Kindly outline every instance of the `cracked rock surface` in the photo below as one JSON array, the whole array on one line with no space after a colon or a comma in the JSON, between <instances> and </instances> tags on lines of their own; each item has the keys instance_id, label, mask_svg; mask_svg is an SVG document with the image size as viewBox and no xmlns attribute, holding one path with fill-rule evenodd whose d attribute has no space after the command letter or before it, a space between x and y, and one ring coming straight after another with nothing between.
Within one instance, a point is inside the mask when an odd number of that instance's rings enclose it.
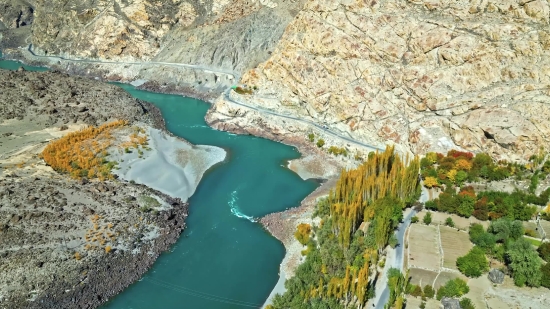
<instances>
[{"instance_id":1,"label":"cracked rock surface","mask_svg":"<svg viewBox=\"0 0 550 309\"><path fill-rule=\"evenodd\" d=\"M266 97L272 98L269 108L314 120L350 134L356 139L373 143L389 141L399 144L416 153L462 148L471 151L485 151L498 159L525 160L542 146L549 149L550 83L550 55L549 6L547 1L499 0L478 1L420 0L343 1L309 0L286 30L271 57L255 69L248 71L242 78L242 83L259 88L247 101L262 105Z\"/></svg>"}]
</instances>

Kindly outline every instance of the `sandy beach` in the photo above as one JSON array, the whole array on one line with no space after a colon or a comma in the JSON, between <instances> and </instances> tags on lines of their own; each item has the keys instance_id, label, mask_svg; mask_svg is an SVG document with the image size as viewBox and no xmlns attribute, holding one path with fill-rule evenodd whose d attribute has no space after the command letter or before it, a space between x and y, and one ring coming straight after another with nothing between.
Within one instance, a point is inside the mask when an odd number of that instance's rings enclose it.
<instances>
[{"instance_id":1,"label":"sandy beach","mask_svg":"<svg viewBox=\"0 0 550 309\"><path fill-rule=\"evenodd\" d=\"M226 156L226 151L218 147L202 145L192 145L185 141L160 130L147 127L148 143L149 150L143 150L140 155L134 148L128 153L121 148L111 149L110 154L110 159L119 162L118 169L112 171L122 179L142 184L171 196L178 197L184 202L193 194L205 172L214 165L223 161Z\"/></svg>"}]
</instances>

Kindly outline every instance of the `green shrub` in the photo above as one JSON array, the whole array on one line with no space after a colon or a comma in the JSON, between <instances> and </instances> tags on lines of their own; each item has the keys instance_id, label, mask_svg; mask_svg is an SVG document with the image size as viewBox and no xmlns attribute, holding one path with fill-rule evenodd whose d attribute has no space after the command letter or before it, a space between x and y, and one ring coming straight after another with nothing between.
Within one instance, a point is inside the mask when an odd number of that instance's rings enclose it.
<instances>
[{"instance_id":1,"label":"green shrub","mask_svg":"<svg viewBox=\"0 0 550 309\"><path fill-rule=\"evenodd\" d=\"M419 222L419 218L417 216L413 216L411 219L411 223L415 223Z\"/></svg>"},{"instance_id":2,"label":"green shrub","mask_svg":"<svg viewBox=\"0 0 550 309\"><path fill-rule=\"evenodd\" d=\"M423 293L424 297L429 298L433 298L435 296L435 292L432 286L430 285L425 285Z\"/></svg>"},{"instance_id":3,"label":"green shrub","mask_svg":"<svg viewBox=\"0 0 550 309\"><path fill-rule=\"evenodd\" d=\"M547 263L541 267L541 272L542 276L541 281L541 285L545 287L550 289L550 263Z\"/></svg>"},{"instance_id":4,"label":"green shrub","mask_svg":"<svg viewBox=\"0 0 550 309\"><path fill-rule=\"evenodd\" d=\"M409 294L412 296L417 297L422 297L423 294L422 289L421 287L417 285L413 285L413 287L410 292Z\"/></svg>"},{"instance_id":5,"label":"green shrub","mask_svg":"<svg viewBox=\"0 0 550 309\"><path fill-rule=\"evenodd\" d=\"M444 297L459 297L464 295L468 293L469 292L469 288L466 282L459 278L454 279L449 281L437 291L437 299L440 300Z\"/></svg>"},{"instance_id":6,"label":"green shrub","mask_svg":"<svg viewBox=\"0 0 550 309\"><path fill-rule=\"evenodd\" d=\"M484 250L479 247L474 246L466 255L458 258L456 262L458 269L464 274L469 277L479 277L484 272L489 270L489 265L487 260L485 254Z\"/></svg>"},{"instance_id":7,"label":"green shrub","mask_svg":"<svg viewBox=\"0 0 550 309\"><path fill-rule=\"evenodd\" d=\"M544 242L538 247L537 251L540 257L547 262L550 262L550 243L548 242Z\"/></svg>"},{"instance_id":8,"label":"green shrub","mask_svg":"<svg viewBox=\"0 0 550 309\"><path fill-rule=\"evenodd\" d=\"M446 225L450 227L455 227L455 226L454 222L451 217L448 217L445 222Z\"/></svg>"},{"instance_id":9,"label":"green shrub","mask_svg":"<svg viewBox=\"0 0 550 309\"><path fill-rule=\"evenodd\" d=\"M464 297L459 302L460 305L462 309L475 309L475 305L473 303L471 299Z\"/></svg>"},{"instance_id":10,"label":"green shrub","mask_svg":"<svg viewBox=\"0 0 550 309\"><path fill-rule=\"evenodd\" d=\"M508 247L505 255L508 266L512 273L512 277L516 285L521 287L525 285L533 287L538 287L541 283L541 275L540 270L542 262L530 242L525 239L522 237L516 241L511 243Z\"/></svg>"},{"instance_id":11,"label":"green shrub","mask_svg":"<svg viewBox=\"0 0 550 309\"><path fill-rule=\"evenodd\" d=\"M316 144L317 144L318 147L321 148L324 146L325 142L323 139L319 139Z\"/></svg>"},{"instance_id":12,"label":"green shrub","mask_svg":"<svg viewBox=\"0 0 550 309\"><path fill-rule=\"evenodd\" d=\"M308 134L308 139L310 142L314 142L315 135L313 133L309 133L311 134Z\"/></svg>"},{"instance_id":13,"label":"green shrub","mask_svg":"<svg viewBox=\"0 0 550 309\"><path fill-rule=\"evenodd\" d=\"M424 224L428 225L431 224L432 220L431 213L429 212L427 212L423 219Z\"/></svg>"}]
</instances>

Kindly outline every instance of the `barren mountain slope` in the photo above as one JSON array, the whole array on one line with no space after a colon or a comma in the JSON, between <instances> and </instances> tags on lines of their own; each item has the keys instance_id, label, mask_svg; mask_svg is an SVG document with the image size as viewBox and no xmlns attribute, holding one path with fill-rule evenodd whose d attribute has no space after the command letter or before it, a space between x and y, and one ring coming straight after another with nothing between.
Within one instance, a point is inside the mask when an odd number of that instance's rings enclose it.
<instances>
[{"instance_id":1,"label":"barren mountain slope","mask_svg":"<svg viewBox=\"0 0 550 309\"><path fill-rule=\"evenodd\" d=\"M11 8L0 14L0 20L8 29L0 32L3 37L0 49L5 49L7 54L14 55L17 47L25 47L32 42L34 52L40 55L58 55L73 59L92 59L134 62L173 62L197 65L201 67L233 72L238 76L243 72L266 60L281 36L285 28L303 6L303 0L294 1L272 0L169 0L165 1L147 0L86 0L82 1L38 0L0 0L0 7ZM189 68L162 66L120 67L114 64L104 67L81 64L77 66L88 74L110 76L115 79L145 79L176 86L216 88L218 76L206 75L203 71ZM49 63L67 69L65 63ZM22 23L19 16L27 16L29 11L30 15ZM232 85L233 81L224 86Z\"/></svg>"},{"instance_id":2,"label":"barren mountain slope","mask_svg":"<svg viewBox=\"0 0 550 309\"><path fill-rule=\"evenodd\" d=\"M438 150L442 151L457 146L473 151L487 151L497 158L525 159L538 150L539 146L548 147L550 128L550 33L548 29L549 9L547 0L506 0L472 1L428 0L424 1L386 0L375 1L347 0L343 1L309 0L293 22L289 25L271 58L243 76L242 82L259 88L247 102L269 102L269 108L328 124L331 128L349 133L357 139L374 143L388 140L403 145L416 153ZM242 126L247 120L223 120L240 121ZM214 109L210 118L216 118Z\"/></svg>"}]
</instances>

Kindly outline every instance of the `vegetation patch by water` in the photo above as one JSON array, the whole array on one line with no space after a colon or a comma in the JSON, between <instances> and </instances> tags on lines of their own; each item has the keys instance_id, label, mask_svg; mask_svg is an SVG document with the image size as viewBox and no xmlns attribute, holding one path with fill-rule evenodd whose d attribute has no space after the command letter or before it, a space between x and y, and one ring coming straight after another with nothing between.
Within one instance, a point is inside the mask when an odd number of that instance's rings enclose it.
<instances>
[{"instance_id":1,"label":"vegetation patch by water","mask_svg":"<svg viewBox=\"0 0 550 309\"><path fill-rule=\"evenodd\" d=\"M296 275L286 282L287 292L283 295L277 295L273 301L272 308L362 308L368 299L374 297L373 273L383 249L388 243L394 230L403 217L403 209L417 200L420 194L418 176L419 160L413 158L407 166L394 152L392 147L383 152L370 155L369 160L356 169L342 172L337 185L328 197L320 202L314 215L321 218L321 225L312 227L309 239L302 235L309 229L302 227L295 234L303 242L307 239L306 261L297 268ZM397 281L390 287L391 293L390 297L395 302L403 302L402 289ZM364 232L359 228L363 222L370 222L368 229Z\"/></svg>"}]
</instances>

